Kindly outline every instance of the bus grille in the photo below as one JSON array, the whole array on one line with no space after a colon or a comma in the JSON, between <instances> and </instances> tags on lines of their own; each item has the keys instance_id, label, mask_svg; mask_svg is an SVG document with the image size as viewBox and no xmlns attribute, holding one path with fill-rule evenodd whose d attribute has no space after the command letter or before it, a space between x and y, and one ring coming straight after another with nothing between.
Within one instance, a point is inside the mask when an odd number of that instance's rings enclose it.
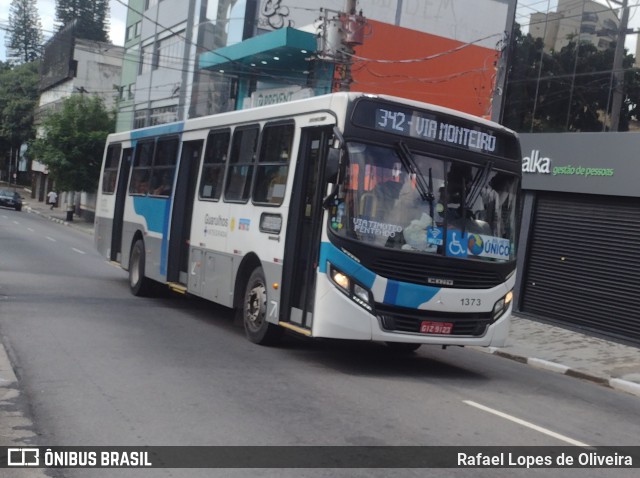
<instances>
[{"instance_id":1,"label":"bus grille","mask_svg":"<svg viewBox=\"0 0 640 478\"><path fill-rule=\"evenodd\" d=\"M366 265L374 272L383 277L397 281L408 282L424 285L430 285L427 278L442 278L453 281L453 285L444 287L460 289L487 289L495 287L503 282L498 272L462 269L455 268L450 265L426 264L419 264L415 260L407 259L403 260L397 257L391 258L379 258Z\"/></svg>"},{"instance_id":2,"label":"bus grille","mask_svg":"<svg viewBox=\"0 0 640 478\"><path fill-rule=\"evenodd\" d=\"M392 332L398 332L419 333L421 322L425 320L440 322L448 322L453 324L451 335L460 336L481 336L485 333L487 326L491 324L491 313L452 313L417 310L406 310L401 308L391 307L381 304L376 304L376 310L383 329Z\"/></svg>"}]
</instances>

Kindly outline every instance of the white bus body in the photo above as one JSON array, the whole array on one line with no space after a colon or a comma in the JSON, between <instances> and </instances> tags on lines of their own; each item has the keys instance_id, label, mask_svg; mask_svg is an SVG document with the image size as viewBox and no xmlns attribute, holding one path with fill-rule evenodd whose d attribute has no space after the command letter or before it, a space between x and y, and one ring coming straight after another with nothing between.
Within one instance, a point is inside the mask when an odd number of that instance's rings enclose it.
<instances>
[{"instance_id":1,"label":"white bus body","mask_svg":"<svg viewBox=\"0 0 640 478\"><path fill-rule=\"evenodd\" d=\"M195 119L108 136L96 208L95 243L101 254L128 270L133 294L143 295L155 282L241 311L249 339L260 344L273 341L284 328L312 337L382 341L412 350L420 344L502 346L507 338L512 307L511 292L515 284L515 218L520 168L519 148L515 134L496 124L444 108L403 99L354 93L338 93L314 98ZM376 190L387 180L399 194L389 207ZM460 198L453 190L459 186L452 174L465 169Z\"/></svg>"}]
</instances>

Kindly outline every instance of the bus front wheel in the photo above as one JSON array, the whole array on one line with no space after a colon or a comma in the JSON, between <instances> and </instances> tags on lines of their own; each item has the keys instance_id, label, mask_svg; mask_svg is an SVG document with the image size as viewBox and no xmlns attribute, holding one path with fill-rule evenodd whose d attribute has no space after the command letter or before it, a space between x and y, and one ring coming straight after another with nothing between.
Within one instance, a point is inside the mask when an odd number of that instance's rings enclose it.
<instances>
[{"instance_id":1,"label":"bus front wheel","mask_svg":"<svg viewBox=\"0 0 640 478\"><path fill-rule=\"evenodd\" d=\"M151 280L145 277L145 248L143 240L137 240L134 244L131 251L129 263L129 279L130 289L133 295L138 296L144 296L148 295L151 287Z\"/></svg>"},{"instance_id":2,"label":"bus front wheel","mask_svg":"<svg viewBox=\"0 0 640 478\"><path fill-rule=\"evenodd\" d=\"M267 289L263 269L259 267L253 270L246 285L243 301L242 310L243 323L246 335L249 340L254 343L264 345L269 345L278 341L282 335L284 329L267 321Z\"/></svg>"}]
</instances>

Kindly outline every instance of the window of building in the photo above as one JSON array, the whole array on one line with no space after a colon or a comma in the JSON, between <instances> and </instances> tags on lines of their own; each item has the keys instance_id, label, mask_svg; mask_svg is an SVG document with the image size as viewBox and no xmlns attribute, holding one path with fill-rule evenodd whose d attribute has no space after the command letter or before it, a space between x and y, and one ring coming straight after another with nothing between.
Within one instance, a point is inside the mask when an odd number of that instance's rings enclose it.
<instances>
[{"instance_id":1,"label":"window of building","mask_svg":"<svg viewBox=\"0 0 640 478\"><path fill-rule=\"evenodd\" d=\"M132 83L128 85L127 92L127 99L129 100L133 100L135 97L135 83Z\"/></svg>"},{"instance_id":2,"label":"window of building","mask_svg":"<svg viewBox=\"0 0 640 478\"><path fill-rule=\"evenodd\" d=\"M182 66L182 60L184 52L185 38L180 34L175 34L158 42L157 59L158 67L165 68L175 68L180 69Z\"/></svg>"},{"instance_id":3,"label":"window of building","mask_svg":"<svg viewBox=\"0 0 640 478\"><path fill-rule=\"evenodd\" d=\"M142 26L142 21L138 21L135 25L135 37L139 37L141 36Z\"/></svg>"},{"instance_id":4,"label":"window of building","mask_svg":"<svg viewBox=\"0 0 640 478\"><path fill-rule=\"evenodd\" d=\"M255 185L252 197L254 202L275 205L281 205L285 195L287 178L295 128L293 124L281 124L279 125L268 125L263 129L261 141L259 164L257 168Z\"/></svg>"},{"instance_id":5,"label":"window of building","mask_svg":"<svg viewBox=\"0 0 640 478\"><path fill-rule=\"evenodd\" d=\"M178 120L177 113L177 105L172 105L174 106L169 106L154 108L151 109L149 117L149 126L151 126L173 122Z\"/></svg>"},{"instance_id":6,"label":"window of building","mask_svg":"<svg viewBox=\"0 0 640 478\"><path fill-rule=\"evenodd\" d=\"M121 151L121 147L120 143L115 145L110 145L107 149L107 154L104 166L102 188L102 192L106 194L113 194L115 190L120 159Z\"/></svg>"},{"instance_id":7,"label":"window of building","mask_svg":"<svg viewBox=\"0 0 640 478\"><path fill-rule=\"evenodd\" d=\"M245 202L249 199L251 184L256 156L257 144L259 133L259 125L241 128L237 128L234 133L229 163L230 163L228 175L225 188L225 200L235 202Z\"/></svg>"},{"instance_id":8,"label":"window of building","mask_svg":"<svg viewBox=\"0 0 640 478\"><path fill-rule=\"evenodd\" d=\"M145 10L147 10L155 6L159 3L159 0L145 0Z\"/></svg>"},{"instance_id":9,"label":"window of building","mask_svg":"<svg viewBox=\"0 0 640 478\"><path fill-rule=\"evenodd\" d=\"M154 44L150 42L150 44L142 46L140 56L140 63L139 74L144 74L150 72L152 68L154 59Z\"/></svg>"},{"instance_id":10,"label":"window of building","mask_svg":"<svg viewBox=\"0 0 640 478\"><path fill-rule=\"evenodd\" d=\"M135 110L134 115L134 126L133 124L134 129L137 129L145 127L147 122L147 112L149 112L145 109L141 109L143 110Z\"/></svg>"},{"instance_id":11,"label":"window of building","mask_svg":"<svg viewBox=\"0 0 640 478\"><path fill-rule=\"evenodd\" d=\"M225 168L231 135L229 130L224 131L215 131L210 133L207 140L200 184L200 198L204 199L219 200L221 196Z\"/></svg>"}]
</instances>

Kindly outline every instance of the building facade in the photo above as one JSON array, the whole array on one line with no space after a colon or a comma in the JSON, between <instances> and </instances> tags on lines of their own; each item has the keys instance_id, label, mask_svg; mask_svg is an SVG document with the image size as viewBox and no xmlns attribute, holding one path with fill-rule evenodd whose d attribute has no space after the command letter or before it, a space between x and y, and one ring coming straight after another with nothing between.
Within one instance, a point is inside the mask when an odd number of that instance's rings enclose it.
<instances>
[{"instance_id":1,"label":"building facade","mask_svg":"<svg viewBox=\"0 0 640 478\"><path fill-rule=\"evenodd\" d=\"M292 99L331 92L345 87L351 90L397 95L451 107L478 115L491 116L493 97L500 74L495 70L502 53L505 30L509 30L515 11L515 0L461 0L454 2L416 2L412 0L392 0L385 2L357 2L358 13L344 14L346 0L324 0L320 6L316 0L130 0L125 61L121 83L118 125L119 131L254 106L266 101Z\"/></svg>"},{"instance_id":2,"label":"building facade","mask_svg":"<svg viewBox=\"0 0 640 478\"><path fill-rule=\"evenodd\" d=\"M568 327L640 344L640 304L637 299L640 294L640 191L637 186L640 181L640 169L637 165L637 152L640 145L640 136L635 133L546 133L521 135L523 158L523 218L518 250L518 281L516 285L516 308L523 314Z\"/></svg>"},{"instance_id":3,"label":"building facade","mask_svg":"<svg viewBox=\"0 0 640 478\"><path fill-rule=\"evenodd\" d=\"M44 48L41 70L39 107L36 113L36 127L46 115L60 110L64 99L74 94L84 94L100 97L108 110L115 109L117 102L117 87L121 77L124 48L107 43L75 38L72 25L59 32L47 42ZM36 159L32 163L32 196L43 202L52 185L49 180L46 167ZM77 212L91 220L95 210L95 195L83 193L75 199Z\"/></svg>"},{"instance_id":4,"label":"building facade","mask_svg":"<svg viewBox=\"0 0 640 478\"><path fill-rule=\"evenodd\" d=\"M573 40L577 39L593 44L599 51L607 50L616 41L619 25L618 11L606 5L594 1L558 0L556 11L547 13L534 13L530 17L529 33L535 38L543 38L545 51L559 51Z\"/></svg>"}]
</instances>

